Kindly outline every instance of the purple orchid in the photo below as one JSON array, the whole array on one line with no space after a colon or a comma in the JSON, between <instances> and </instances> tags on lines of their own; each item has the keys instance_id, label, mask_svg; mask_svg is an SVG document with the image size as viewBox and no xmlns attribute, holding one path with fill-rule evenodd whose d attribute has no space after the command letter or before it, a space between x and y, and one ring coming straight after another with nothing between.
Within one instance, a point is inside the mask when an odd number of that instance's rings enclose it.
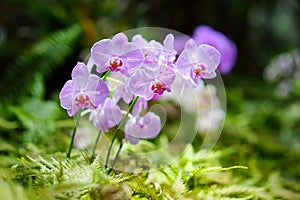
<instances>
[{"instance_id":1,"label":"purple orchid","mask_svg":"<svg viewBox=\"0 0 300 200\"><path fill-rule=\"evenodd\" d=\"M168 34L163 42L164 46L159 57L159 64L162 64L174 67L174 63L176 59L177 52L174 48L174 36L172 34Z\"/></svg>"},{"instance_id":2,"label":"purple orchid","mask_svg":"<svg viewBox=\"0 0 300 200\"><path fill-rule=\"evenodd\" d=\"M144 66L143 65L143 69L140 69L135 72L130 78L128 86L132 93L145 99L148 100L161 96L165 91L170 92L171 90L171 86L175 79L175 73L171 67L165 65L149 64Z\"/></svg>"},{"instance_id":3,"label":"purple orchid","mask_svg":"<svg viewBox=\"0 0 300 200\"><path fill-rule=\"evenodd\" d=\"M220 65L219 63L218 70L223 74L227 74L231 71L234 66L236 60L237 54L237 48L234 42L227 37L222 33L215 30L209 26L205 25L202 25L195 28L192 38L196 41L197 45L203 44L207 44L212 46L214 47L220 52L221 56ZM180 36L175 38L174 44L175 48L178 52L182 52L184 48L185 43L191 38L187 36Z\"/></svg>"},{"instance_id":4,"label":"purple orchid","mask_svg":"<svg viewBox=\"0 0 300 200\"><path fill-rule=\"evenodd\" d=\"M105 132L109 131L108 130L108 128L116 126L120 121L121 121L122 117L121 109L115 104L113 102L110 98L108 98L94 110L91 113L89 119L91 121L93 121L93 124L102 131Z\"/></svg>"},{"instance_id":5,"label":"purple orchid","mask_svg":"<svg viewBox=\"0 0 300 200\"><path fill-rule=\"evenodd\" d=\"M123 74L128 75L133 71L138 68L143 64L144 57L142 51L138 49L136 45L128 41L127 35L120 33L115 35L112 39L104 39L94 44L91 50L91 56L93 60L97 66L96 70L100 73L110 70L113 72L119 72Z\"/></svg>"},{"instance_id":6,"label":"purple orchid","mask_svg":"<svg viewBox=\"0 0 300 200\"><path fill-rule=\"evenodd\" d=\"M205 78L209 79L214 78L216 75L215 69L216 70L219 64L220 60L220 53L213 47L209 45L204 44L197 46L196 42L192 39L186 42L185 48L183 52L179 56L176 64L178 72L190 83L192 87L196 87L198 84L200 79Z\"/></svg>"},{"instance_id":7,"label":"purple orchid","mask_svg":"<svg viewBox=\"0 0 300 200\"><path fill-rule=\"evenodd\" d=\"M134 94L129 90L128 85L129 78L124 76L119 79L121 79L117 86L116 87L113 94L112 98L114 102L118 102L121 99L123 99L124 102L128 104L133 100L134 96Z\"/></svg>"},{"instance_id":8,"label":"purple orchid","mask_svg":"<svg viewBox=\"0 0 300 200\"><path fill-rule=\"evenodd\" d=\"M160 43L154 40L152 40L149 42L144 38L140 35L135 35L132 39L133 43L137 45L143 52L145 57L145 59L144 63L146 64L150 64L157 63L167 65L173 67L177 52L174 48L174 37L172 34L168 34L165 38L163 42L163 45Z\"/></svg>"},{"instance_id":9,"label":"purple orchid","mask_svg":"<svg viewBox=\"0 0 300 200\"><path fill-rule=\"evenodd\" d=\"M220 32L217 31L208 26L204 25L200 26L198 26L194 31L193 35L193 39L195 40L198 45L203 44L207 44L213 46L220 52L221 56L221 60L218 69L222 74L228 74L232 69L235 63L237 55L237 48L234 42L230 40L230 39Z\"/></svg>"},{"instance_id":10,"label":"purple orchid","mask_svg":"<svg viewBox=\"0 0 300 200\"><path fill-rule=\"evenodd\" d=\"M124 133L125 131L125 139L129 141L132 144L136 144L138 143L140 138L147 139L153 138L157 136L159 133L161 129L161 124L159 116L158 116L152 112L148 112L147 114L142 117L138 116L135 116L129 119L126 123Z\"/></svg>"},{"instance_id":11,"label":"purple orchid","mask_svg":"<svg viewBox=\"0 0 300 200\"><path fill-rule=\"evenodd\" d=\"M94 109L108 97L109 91L108 87L105 82L101 80L98 76L90 74L87 68L84 63L79 62L74 68L71 75L72 80L67 81L60 92L59 96L61 105L65 109L67 109L69 116L73 116L77 113L79 109L89 108L90 109Z\"/></svg>"}]
</instances>

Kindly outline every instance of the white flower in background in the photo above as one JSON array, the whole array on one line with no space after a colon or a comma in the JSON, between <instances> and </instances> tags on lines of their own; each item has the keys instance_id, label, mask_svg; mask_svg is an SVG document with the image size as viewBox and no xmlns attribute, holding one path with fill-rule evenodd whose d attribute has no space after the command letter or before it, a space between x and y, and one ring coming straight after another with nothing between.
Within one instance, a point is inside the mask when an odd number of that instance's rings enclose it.
<instances>
[{"instance_id":1,"label":"white flower in background","mask_svg":"<svg viewBox=\"0 0 300 200\"><path fill-rule=\"evenodd\" d=\"M223 110L219 109L213 109L211 110L204 110L198 115L197 124L198 129L200 133L205 133L216 130L219 128L225 116L225 112Z\"/></svg>"},{"instance_id":2,"label":"white flower in background","mask_svg":"<svg viewBox=\"0 0 300 200\"><path fill-rule=\"evenodd\" d=\"M222 123L225 117L225 111L221 107L220 101L217 95L217 88L213 85L204 85L204 82L201 80L196 88L193 89L193 92L190 91L191 89L184 86L181 81L180 77L177 77L173 87L175 87L178 94L177 96L170 94L165 97L164 96L164 100L177 102L180 102L181 109L188 113L197 115L197 122L196 127L199 132L204 134L208 132L214 131L218 129ZM179 97L181 99L175 99Z\"/></svg>"},{"instance_id":3,"label":"white flower in background","mask_svg":"<svg viewBox=\"0 0 300 200\"><path fill-rule=\"evenodd\" d=\"M221 107L219 99L217 96L217 90L215 86L213 85L207 85L203 87L203 88L198 94L197 92L198 108L199 112L198 115L197 123L197 127L200 133L206 133L208 132L217 130L219 128L225 117L225 111L222 110Z\"/></svg>"},{"instance_id":4,"label":"white flower in background","mask_svg":"<svg viewBox=\"0 0 300 200\"><path fill-rule=\"evenodd\" d=\"M293 51L289 52L282 53L278 55L271 59L269 63L266 67L264 72L264 76L267 81L274 83L277 85L275 92L279 97L287 97L293 89L294 85L298 84L300 80L300 49L294 49Z\"/></svg>"}]
</instances>

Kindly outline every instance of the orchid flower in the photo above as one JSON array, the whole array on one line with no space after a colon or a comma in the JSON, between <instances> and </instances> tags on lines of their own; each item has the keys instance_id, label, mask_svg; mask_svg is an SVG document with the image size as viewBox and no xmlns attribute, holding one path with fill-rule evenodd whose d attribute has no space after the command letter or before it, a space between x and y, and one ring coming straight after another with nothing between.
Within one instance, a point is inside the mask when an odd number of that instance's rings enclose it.
<instances>
[{"instance_id":1,"label":"orchid flower","mask_svg":"<svg viewBox=\"0 0 300 200\"><path fill-rule=\"evenodd\" d=\"M59 96L61 105L68 112L69 116L73 116L77 113L79 109L89 108L90 109L96 109L98 105L104 101L107 97L109 93L108 87L105 82L101 80L97 75L90 74L87 68L84 63L79 62L74 68L72 72L72 80L67 81L60 92Z\"/></svg>"},{"instance_id":2,"label":"orchid flower","mask_svg":"<svg viewBox=\"0 0 300 200\"><path fill-rule=\"evenodd\" d=\"M133 71L138 68L143 64L144 57L141 50L137 48L137 46L131 42L128 42L128 39L126 35L121 33L115 35L112 39L104 39L94 44L91 50L91 56L93 60L97 66L96 70L100 73L104 72L108 70L115 72L119 72L123 74L128 75Z\"/></svg>"}]
</instances>

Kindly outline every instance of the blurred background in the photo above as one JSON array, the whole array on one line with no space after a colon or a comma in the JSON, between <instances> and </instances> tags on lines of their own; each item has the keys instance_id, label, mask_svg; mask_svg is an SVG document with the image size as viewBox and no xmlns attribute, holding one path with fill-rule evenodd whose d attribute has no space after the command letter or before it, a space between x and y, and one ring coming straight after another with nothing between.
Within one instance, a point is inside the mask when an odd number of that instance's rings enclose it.
<instances>
[{"instance_id":1,"label":"blurred background","mask_svg":"<svg viewBox=\"0 0 300 200\"><path fill-rule=\"evenodd\" d=\"M0 113L1 149L2 154L19 156L22 152L19 147L38 151L38 145L47 145L49 152L60 150L64 151L68 138L54 141L60 145L53 146L53 142L46 139L51 135L60 136L65 129L73 126L72 120L68 120L65 112L59 107L58 92L70 77L70 73L78 60L83 61L95 41L109 37L118 32L140 27L156 26L172 29L191 36L198 25L207 25L224 34L237 44L238 55L235 65L230 73L223 76L227 97L227 115L222 135L216 147L224 153L220 161L223 165L242 165L249 166L250 170L241 173L241 179L254 185L267 187L277 197L284 199L295 199L299 197L300 187L300 101L300 5L298 0L253 0L181 1L159 0L146 1L136 0L2 0L0 4L0 63L1 67L0 78Z\"/></svg>"},{"instance_id":2,"label":"blurred background","mask_svg":"<svg viewBox=\"0 0 300 200\"><path fill-rule=\"evenodd\" d=\"M238 58L232 74L250 76L254 78L261 78L265 68L273 57L282 52L289 52L299 47L299 25L299 5L297 0L253 1L221 0L212 2L202 1L194 1L176 2L165 0L142 1L138 0L125 0L121 1L111 0L96 1L91 0L75 1L68 0L64 1L48 0L3 0L1 4L0 25L1 85L1 96L7 95L7 87L10 92L20 92L17 88L21 85L29 82L35 72L40 72L47 81L47 89L52 91L61 86L69 75L69 71L78 60L83 60L91 46L94 42L102 38L109 37L118 32L139 27L155 26L172 29L190 35L198 25L208 25L232 39L238 45Z\"/></svg>"}]
</instances>

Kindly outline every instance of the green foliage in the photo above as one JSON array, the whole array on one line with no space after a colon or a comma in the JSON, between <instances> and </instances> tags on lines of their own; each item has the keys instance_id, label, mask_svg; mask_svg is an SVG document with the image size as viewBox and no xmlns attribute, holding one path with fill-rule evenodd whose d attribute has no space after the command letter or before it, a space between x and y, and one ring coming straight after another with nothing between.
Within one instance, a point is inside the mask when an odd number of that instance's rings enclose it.
<instances>
[{"instance_id":1,"label":"green foliage","mask_svg":"<svg viewBox=\"0 0 300 200\"><path fill-rule=\"evenodd\" d=\"M11 200L36 200L37 198L33 190L31 189L27 189L19 185L12 182L8 182L1 180L0 181L0 199Z\"/></svg>"},{"instance_id":2,"label":"green foliage","mask_svg":"<svg viewBox=\"0 0 300 200\"><path fill-rule=\"evenodd\" d=\"M37 144L50 147L46 150L49 152L61 150L65 150L65 146L68 141L68 133L62 132L62 128L66 130L72 128L74 124L72 119L62 119L65 114L59 106L57 100L44 100L45 92L45 82L40 74L36 74L29 88L31 95L23 98L19 104L5 103L1 102L0 107L0 111L2 115L0 119L0 125L1 135L0 133L1 148L3 152L12 152L17 155L22 154L16 147L24 147L28 152L28 147L32 152L43 151L35 145ZM56 147L51 145L54 141L57 145ZM49 136L54 140L48 140Z\"/></svg>"},{"instance_id":3,"label":"green foliage","mask_svg":"<svg viewBox=\"0 0 300 200\"><path fill-rule=\"evenodd\" d=\"M82 27L76 24L68 28L53 33L34 46L17 57L16 61L11 65L7 69L2 75L0 81L0 97L5 100L18 97L19 99L21 95L27 94L30 92L29 89L37 73L39 73L45 77L49 77L55 69L57 69L73 51L73 48L77 41L82 31Z\"/></svg>"},{"instance_id":4,"label":"green foliage","mask_svg":"<svg viewBox=\"0 0 300 200\"><path fill-rule=\"evenodd\" d=\"M35 159L31 157L27 156L20 159L18 164L13 165L10 172L4 178L8 180L13 180L28 186L34 187L37 196L49 199L55 198L70 199L98 199L95 197L100 197L104 199L137 199L149 198L154 199L195 199L200 192L205 192L197 187L203 185L199 184L205 179L207 182L211 182L203 174L208 174L212 172L220 172L238 168L245 168L240 166L234 166L230 168L226 168L218 167L210 168L202 166L200 170L182 170L175 165L179 165L184 169L188 163L182 165L181 159L173 165L171 165L166 168L158 168L151 172L144 172L137 174L119 173L121 174L107 174L108 172L101 164L98 158L91 164L85 161L83 156L76 157L71 160L67 160L62 154L56 154L55 158L50 155L46 158L39 156ZM187 153L192 155L184 155L183 160L188 156L199 156L191 150ZM200 159L202 163L208 161L212 158L207 158L205 160ZM196 160L188 164L193 164L200 162ZM194 181L193 187L189 187L192 180ZM195 176L202 177L196 181ZM197 188L200 189L196 192L192 192ZM243 191L238 194L243 196ZM186 148L192 148L190 145Z\"/></svg>"},{"instance_id":5,"label":"green foliage","mask_svg":"<svg viewBox=\"0 0 300 200\"><path fill-rule=\"evenodd\" d=\"M4 118L8 124L15 124L15 126L7 126L5 130L12 133L18 129L25 137L19 141L27 141L21 149L15 145L15 139L5 141L1 139L0 157L1 161L0 170L0 177L5 183L3 194L9 195L11 190L19 190L25 200L33 196L39 199L84 199L88 200L97 199L155 199L159 200L172 199L204 199L255 199L259 200L270 199L299 199L299 166L296 161L300 157L295 126L300 117L297 115L298 103L294 98L286 99L282 102L271 103L272 92L261 93L254 88L249 87L247 82L238 82L249 89L247 91L231 86L231 90L227 90L229 110L223 134L216 146L206 157L201 156L205 151L189 145L183 151L181 156L169 165L165 166L155 166L145 159L142 164L147 171L138 169L132 173L113 171L109 174L103 165L100 155L90 165L88 151L75 151L71 160L66 159L65 153L69 137L65 132L70 130L74 123L71 119L66 123L57 104L53 100L43 101L44 90L42 86L42 79L37 77L31 97L25 98L22 104L16 105L9 105L10 114L15 117L10 119ZM142 141L138 146L124 145L127 152L146 152L167 144L167 138L162 136L154 142ZM169 152L162 152L155 162L159 163L172 156ZM131 158L124 155L120 158L123 163L129 163ZM36 141L39 134L38 125L45 134ZM66 142L49 141L49 137L58 138ZM269 85L265 85L265 90L268 91ZM282 105L288 102L288 106L283 107ZM16 157L22 157L17 162ZM18 199L11 194L12 199ZM32 108L38 108L38 112ZM267 111L273 110L272 114ZM264 95L270 97L265 99Z\"/></svg>"},{"instance_id":6,"label":"green foliage","mask_svg":"<svg viewBox=\"0 0 300 200\"><path fill-rule=\"evenodd\" d=\"M264 187L272 195L272 199L299 199L299 189L300 182L299 171L300 161L299 163L300 151L299 146L300 142L298 125L300 120L299 111L299 103L297 97L300 91L283 99L278 97L273 85L268 84L258 79L254 81L235 79L237 77L230 77L229 85L238 80L239 86L228 86L231 88L227 90L228 110L224 130L218 145L221 148L230 146L232 153L231 155L226 155L221 159L221 163L230 163L235 162L249 167L249 173L242 175L246 175L249 184L259 187ZM247 88L245 91L241 88ZM292 185L296 187L289 187Z\"/></svg>"}]
</instances>

